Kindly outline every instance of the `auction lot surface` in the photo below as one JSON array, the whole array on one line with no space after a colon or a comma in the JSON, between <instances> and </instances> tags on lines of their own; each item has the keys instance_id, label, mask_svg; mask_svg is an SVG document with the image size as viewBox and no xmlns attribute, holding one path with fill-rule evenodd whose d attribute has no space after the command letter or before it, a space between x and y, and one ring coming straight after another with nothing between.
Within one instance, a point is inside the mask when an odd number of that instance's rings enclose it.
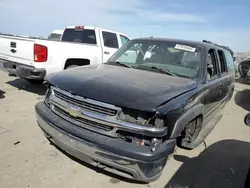
<instances>
[{"instance_id":1,"label":"auction lot surface","mask_svg":"<svg viewBox=\"0 0 250 188\"><path fill-rule=\"evenodd\" d=\"M101 171L99 172L80 162L71 158L60 151L48 142L37 125L34 112L34 105L45 92L45 88L41 85L32 85L24 80L17 78L9 77L7 73L0 70L0 188L21 188L25 187L46 188L54 188L58 187L62 188L105 187L109 188L116 187L157 187L161 188L168 187L188 187L201 188L234 187L239 188L243 187L244 181L250 162L250 128L246 127L243 122L244 116L250 108L250 89L249 85L237 83L234 95L223 111L224 116L211 133L203 144L196 149L191 151L182 150L178 148L174 154L170 157L161 177L158 181L146 185L119 179Z\"/></svg>"}]
</instances>

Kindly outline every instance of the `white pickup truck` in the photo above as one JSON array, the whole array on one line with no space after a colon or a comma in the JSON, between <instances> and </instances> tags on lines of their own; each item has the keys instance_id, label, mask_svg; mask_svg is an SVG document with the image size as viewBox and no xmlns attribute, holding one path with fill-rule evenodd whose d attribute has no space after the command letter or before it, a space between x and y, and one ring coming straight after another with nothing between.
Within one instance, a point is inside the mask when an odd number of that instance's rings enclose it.
<instances>
[{"instance_id":1,"label":"white pickup truck","mask_svg":"<svg viewBox=\"0 0 250 188\"><path fill-rule=\"evenodd\" d=\"M8 71L10 76L14 76L24 78L31 81L42 81L46 75L77 66L81 66L93 64L100 64L107 61L117 50L129 40L130 40L125 34L104 29L87 26L71 26L65 28L62 36L61 41L57 41L34 39L12 36L0 35L0 60L3 61L3 67Z\"/></svg>"}]
</instances>

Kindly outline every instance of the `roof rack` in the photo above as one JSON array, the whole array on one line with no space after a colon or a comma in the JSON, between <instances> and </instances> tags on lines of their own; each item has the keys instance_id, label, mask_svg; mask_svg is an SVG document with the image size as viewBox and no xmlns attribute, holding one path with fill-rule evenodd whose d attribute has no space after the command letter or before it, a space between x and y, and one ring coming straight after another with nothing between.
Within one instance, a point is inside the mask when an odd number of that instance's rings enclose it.
<instances>
[{"instance_id":1,"label":"roof rack","mask_svg":"<svg viewBox=\"0 0 250 188\"><path fill-rule=\"evenodd\" d=\"M230 55L234 56L234 53L229 47L225 46L219 45L210 41L204 40L201 42L209 43L222 48L227 50L232 54Z\"/></svg>"}]
</instances>

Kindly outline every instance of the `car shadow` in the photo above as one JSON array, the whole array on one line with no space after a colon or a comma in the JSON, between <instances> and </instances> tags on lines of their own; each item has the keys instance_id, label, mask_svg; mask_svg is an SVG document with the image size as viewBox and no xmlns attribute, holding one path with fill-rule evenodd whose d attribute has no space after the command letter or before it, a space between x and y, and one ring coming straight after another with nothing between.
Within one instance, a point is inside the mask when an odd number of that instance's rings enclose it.
<instances>
[{"instance_id":1,"label":"car shadow","mask_svg":"<svg viewBox=\"0 0 250 188\"><path fill-rule=\"evenodd\" d=\"M242 84L249 85L249 84L245 78L243 78L239 77L235 79L235 82L238 83Z\"/></svg>"},{"instance_id":2,"label":"car shadow","mask_svg":"<svg viewBox=\"0 0 250 188\"><path fill-rule=\"evenodd\" d=\"M41 83L31 83L26 80L21 78L17 78L17 79L11 81L5 82L8 84L14 87L18 88L18 90L22 90L36 94L41 95L45 95L46 91L46 86Z\"/></svg>"},{"instance_id":3,"label":"car shadow","mask_svg":"<svg viewBox=\"0 0 250 188\"><path fill-rule=\"evenodd\" d=\"M176 155L174 157L175 160L183 162L182 166L178 170L170 180L164 188L243 188L245 183L246 177L249 169L250 163L250 143L236 140L223 140L211 145L198 156L193 158L189 158L184 156Z\"/></svg>"},{"instance_id":4,"label":"car shadow","mask_svg":"<svg viewBox=\"0 0 250 188\"><path fill-rule=\"evenodd\" d=\"M5 92L1 90L0 91L0 99L1 99L5 98L5 94L4 96Z\"/></svg>"},{"instance_id":5,"label":"car shadow","mask_svg":"<svg viewBox=\"0 0 250 188\"><path fill-rule=\"evenodd\" d=\"M244 109L248 111L250 111L250 90L246 89L245 89L241 91L237 91L234 98L236 104Z\"/></svg>"}]
</instances>

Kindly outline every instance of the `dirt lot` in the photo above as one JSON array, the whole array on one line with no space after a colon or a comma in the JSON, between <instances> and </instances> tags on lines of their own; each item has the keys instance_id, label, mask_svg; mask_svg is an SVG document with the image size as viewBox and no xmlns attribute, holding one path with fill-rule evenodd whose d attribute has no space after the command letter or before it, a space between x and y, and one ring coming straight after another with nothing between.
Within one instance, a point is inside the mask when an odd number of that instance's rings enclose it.
<instances>
[{"instance_id":1,"label":"dirt lot","mask_svg":"<svg viewBox=\"0 0 250 188\"><path fill-rule=\"evenodd\" d=\"M93 168L71 158L60 151L50 144L45 138L36 123L34 112L34 105L45 92L43 85L32 85L21 79L8 77L7 73L0 70L0 177L0 188L24 187L47 188L54 188L58 187L62 188L105 187L151 187L193 187L204 188L211 187L215 188L220 187L235 187L239 188L243 187L244 180L250 161L250 128L244 126L243 121L244 116L250 108L250 101L248 98L250 95L249 86L237 83L235 94L233 98L227 105L224 110L222 119L206 140L206 142L194 150L188 151L177 149L174 155L170 157L161 177L158 181L151 183L147 185L121 180L103 172L98 172Z\"/></svg>"}]
</instances>

